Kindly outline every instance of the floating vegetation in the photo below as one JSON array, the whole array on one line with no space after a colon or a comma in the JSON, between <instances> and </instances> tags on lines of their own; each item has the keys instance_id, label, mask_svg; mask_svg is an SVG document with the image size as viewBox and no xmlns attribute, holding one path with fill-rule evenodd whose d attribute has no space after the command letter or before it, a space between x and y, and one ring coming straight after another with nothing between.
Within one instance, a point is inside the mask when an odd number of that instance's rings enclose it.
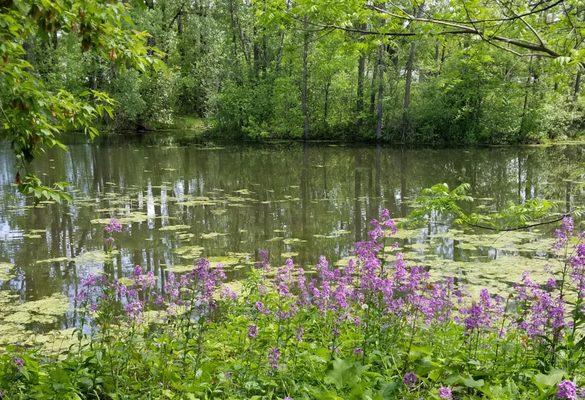
<instances>
[{"instance_id":1,"label":"floating vegetation","mask_svg":"<svg viewBox=\"0 0 585 400\"><path fill-rule=\"evenodd\" d=\"M254 264L254 259L253 261L252 256L250 253L240 252L229 252L226 254L230 257L234 257L238 259L238 263L241 264L246 264L250 265Z\"/></svg>"},{"instance_id":2,"label":"floating vegetation","mask_svg":"<svg viewBox=\"0 0 585 400\"><path fill-rule=\"evenodd\" d=\"M26 325L31 323L48 324L55 323L59 317L65 314L69 308L69 301L67 297L59 292L48 297L33 301L28 301L23 303L4 306L2 310L2 317L3 322L16 325Z\"/></svg>"},{"instance_id":3,"label":"floating vegetation","mask_svg":"<svg viewBox=\"0 0 585 400\"><path fill-rule=\"evenodd\" d=\"M286 258L291 258L299 256L299 253L297 252L283 252L281 255L281 257Z\"/></svg>"},{"instance_id":4,"label":"floating vegetation","mask_svg":"<svg viewBox=\"0 0 585 400\"><path fill-rule=\"evenodd\" d=\"M421 229L399 229L397 233L392 236L392 238L399 239L407 239L419 237L423 237L424 233L425 232Z\"/></svg>"},{"instance_id":5,"label":"floating vegetation","mask_svg":"<svg viewBox=\"0 0 585 400\"><path fill-rule=\"evenodd\" d=\"M0 281L6 281L12 278L13 277L12 272L14 265L10 263L6 262L0 262Z\"/></svg>"},{"instance_id":6,"label":"floating vegetation","mask_svg":"<svg viewBox=\"0 0 585 400\"><path fill-rule=\"evenodd\" d=\"M94 250L92 251L84 252L73 259L74 262L79 265L96 263L94 264L100 264L105 262L111 260L116 257L119 253L116 249L108 253L102 250Z\"/></svg>"},{"instance_id":7,"label":"floating vegetation","mask_svg":"<svg viewBox=\"0 0 585 400\"><path fill-rule=\"evenodd\" d=\"M429 248L429 244L424 242L417 242L406 245L404 246L407 247L413 250L421 252L428 249Z\"/></svg>"},{"instance_id":8,"label":"floating vegetation","mask_svg":"<svg viewBox=\"0 0 585 400\"><path fill-rule=\"evenodd\" d=\"M174 249L174 253L180 256L180 258L185 259L196 259L200 258L204 249L205 248L200 246L194 245L190 246L184 246Z\"/></svg>"},{"instance_id":9,"label":"floating vegetation","mask_svg":"<svg viewBox=\"0 0 585 400\"><path fill-rule=\"evenodd\" d=\"M290 245L302 243L306 243L307 241L303 239L295 238L285 238L284 240L283 238L283 243L287 245Z\"/></svg>"},{"instance_id":10,"label":"floating vegetation","mask_svg":"<svg viewBox=\"0 0 585 400\"><path fill-rule=\"evenodd\" d=\"M254 199L249 199L245 197L231 196L227 196L226 199L228 202L228 206L230 205L229 203L240 203L245 202L249 200L253 200Z\"/></svg>"},{"instance_id":11,"label":"floating vegetation","mask_svg":"<svg viewBox=\"0 0 585 400\"><path fill-rule=\"evenodd\" d=\"M227 204L228 207L239 208L243 208L250 207L252 206L248 204L236 203L231 203Z\"/></svg>"},{"instance_id":12,"label":"floating vegetation","mask_svg":"<svg viewBox=\"0 0 585 400\"><path fill-rule=\"evenodd\" d=\"M37 264L43 264L58 263L70 261L68 257L56 257L54 258L50 258L42 260L38 260L34 263Z\"/></svg>"},{"instance_id":13,"label":"floating vegetation","mask_svg":"<svg viewBox=\"0 0 585 400\"><path fill-rule=\"evenodd\" d=\"M208 257L209 262L213 264L221 263L222 265L226 266L230 266L238 264L240 260L239 258L232 255L227 255L225 256L218 256Z\"/></svg>"},{"instance_id":14,"label":"floating vegetation","mask_svg":"<svg viewBox=\"0 0 585 400\"><path fill-rule=\"evenodd\" d=\"M172 231L170 232L185 230L190 229L190 227L189 225L185 225L179 224L177 225L169 225L159 228L159 231Z\"/></svg>"},{"instance_id":15,"label":"floating vegetation","mask_svg":"<svg viewBox=\"0 0 585 400\"><path fill-rule=\"evenodd\" d=\"M148 215L143 212L132 212L124 216L117 218L122 225L126 225L128 224L135 223L144 222L148 220ZM90 221L93 224L107 225L110 221L111 218L97 218Z\"/></svg>"},{"instance_id":16,"label":"floating vegetation","mask_svg":"<svg viewBox=\"0 0 585 400\"><path fill-rule=\"evenodd\" d=\"M191 233L183 233L178 235L179 240L189 240L195 237L195 234Z\"/></svg>"},{"instance_id":17,"label":"floating vegetation","mask_svg":"<svg viewBox=\"0 0 585 400\"><path fill-rule=\"evenodd\" d=\"M354 257L345 257L337 260L334 264L336 266L340 267L344 267L348 265L350 260Z\"/></svg>"},{"instance_id":18,"label":"floating vegetation","mask_svg":"<svg viewBox=\"0 0 585 400\"><path fill-rule=\"evenodd\" d=\"M85 338L82 339L81 344L79 341L76 328L67 328L69 329L51 331L45 334L38 334L32 335L29 341L32 344L40 345L40 352L45 355L53 356L62 355L66 355L73 346L86 344L89 340Z\"/></svg>"},{"instance_id":19,"label":"floating vegetation","mask_svg":"<svg viewBox=\"0 0 585 400\"><path fill-rule=\"evenodd\" d=\"M474 251L472 250L477 250L477 246L471 243L467 243L463 242L464 243L455 243L455 247L456 247L463 250L469 250Z\"/></svg>"},{"instance_id":20,"label":"floating vegetation","mask_svg":"<svg viewBox=\"0 0 585 400\"><path fill-rule=\"evenodd\" d=\"M351 231L342 229L339 229L334 231L333 230L332 235L338 236L341 236L351 234Z\"/></svg>"},{"instance_id":21,"label":"floating vegetation","mask_svg":"<svg viewBox=\"0 0 585 400\"><path fill-rule=\"evenodd\" d=\"M211 232L209 233L205 233L201 234L201 238L206 240L215 239L219 237L225 236L228 234L224 233L215 232Z\"/></svg>"},{"instance_id":22,"label":"floating vegetation","mask_svg":"<svg viewBox=\"0 0 585 400\"><path fill-rule=\"evenodd\" d=\"M4 346L16 343L21 342L31 335L33 334L33 332L27 331L25 325L16 323L11 323L3 320L0 324L0 345Z\"/></svg>"},{"instance_id":23,"label":"floating vegetation","mask_svg":"<svg viewBox=\"0 0 585 400\"><path fill-rule=\"evenodd\" d=\"M185 200L176 202L176 205L183 206L213 206L218 204L218 202L210 199L207 197L198 197L200 198L195 198L191 200Z\"/></svg>"},{"instance_id":24,"label":"floating vegetation","mask_svg":"<svg viewBox=\"0 0 585 400\"><path fill-rule=\"evenodd\" d=\"M191 264L176 264L172 266L171 269L174 273L182 273L191 272L194 268L195 267Z\"/></svg>"},{"instance_id":25,"label":"floating vegetation","mask_svg":"<svg viewBox=\"0 0 585 400\"><path fill-rule=\"evenodd\" d=\"M244 188L245 189L239 189L234 192L240 195L248 196L252 194L253 193L249 190Z\"/></svg>"},{"instance_id":26,"label":"floating vegetation","mask_svg":"<svg viewBox=\"0 0 585 400\"><path fill-rule=\"evenodd\" d=\"M339 229L341 230L335 230L333 231L329 234L314 234L313 236L314 238L323 239L337 239L341 237L346 235L351 234L351 232L347 230Z\"/></svg>"}]
</instances>

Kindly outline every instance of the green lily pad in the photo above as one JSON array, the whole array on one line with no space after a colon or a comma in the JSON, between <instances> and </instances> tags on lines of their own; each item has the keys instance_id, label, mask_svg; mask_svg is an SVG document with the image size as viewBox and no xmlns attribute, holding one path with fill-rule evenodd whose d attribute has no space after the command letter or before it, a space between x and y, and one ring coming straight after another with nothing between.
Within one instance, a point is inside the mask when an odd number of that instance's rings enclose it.
<instances>
[{"instance_id":1,"label":"green lily pad","mask_svg":"<svg viewBox=\"0 0 585 400\"><path fill-rule=\"evenodd\" d=\"M159 228L159 231L177 231L190 229L190 226L188 225L184 225L178 224L180 225L169 225Z\"/></svg>"}]
</instances>

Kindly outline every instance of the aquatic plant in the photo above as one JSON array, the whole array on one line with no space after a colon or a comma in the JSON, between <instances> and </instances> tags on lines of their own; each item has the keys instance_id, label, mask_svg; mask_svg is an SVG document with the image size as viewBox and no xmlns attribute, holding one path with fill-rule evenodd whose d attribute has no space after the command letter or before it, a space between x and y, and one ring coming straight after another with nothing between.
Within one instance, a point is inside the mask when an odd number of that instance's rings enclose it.
<instances>
[{"instance_id":1,"label":"aquatic plant","mask_svg":"<svg viewBox=\"0 0 585 400\"><path fill-rule=\"evenodd\" d=\"M10 347L0 359L0 388L11 398L106 398L284 398L463 399L480 398L503 399L578 399L584 382L584 282L585 248L584 235L576 233L573 221L565 218L556 234L556 243L548 280L536 281L525 273L504 299L483 288L477 297L470 294L462 282L452 278L432 279L427 268L408 264L401 253L393 248L394 256L390 258L383 252L397 228L387 209L374 221L366 241L356 243L354 255L343 268L332 264L324 257L319 258L314 268L304 268L288 258L281 267L272 265L268 252L263 251L240 286L226 281L223 265L199 258L191 271L183 274L163 273L157 275L136 265L130 277L115 279L106 275L88 275L81 280L76 298L82 322L78 331L79 345L73 346L65 359L50 363L29 351Z\"/></svg>"},{"instance_id":2,"label":"aquatic plant","mask_svg":"<svg viewBox=\"0 0 585 400\"><path fill-rule=\"evenodd\" d=\"M104 241L105 249L106 253L111 253L114 247L115 240L112 234L115 233L120 233L122 230L122 225L119 220L115 218L111 218L108 223L104 228L104 235L105 233Z\"/></svg>"}]
</instances>

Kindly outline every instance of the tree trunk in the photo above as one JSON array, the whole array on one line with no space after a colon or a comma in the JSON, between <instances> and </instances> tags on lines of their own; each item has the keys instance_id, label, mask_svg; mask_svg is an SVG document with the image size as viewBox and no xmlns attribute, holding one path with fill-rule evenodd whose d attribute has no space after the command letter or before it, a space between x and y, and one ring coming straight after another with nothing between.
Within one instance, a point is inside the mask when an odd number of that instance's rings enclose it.
<instances>
[{"instance_id":1,"label":"tree trunk","mask_svg":"<svg viewBox=\"0 0 585 400\"><path fill-rule=\"evenodd\" d=\"M308 20L305 16L303 26L304 30L303 37L302 66L302 71L301 104L303 116L303 134L304 140L307 140L309 135L310 129L309 121L308 100L308 63L309 41Z\"/></svg>"},{"instance_id":2,"label":"tree trunk","mask_svg":"<svg viewBox=\"0 0 585 400\"><path fill-rule=\"evenodd\" d=\"M377 88L376 87L378 70L379 66L379 60L380 59L376 58L376 63L375 61L374 66L371 83L370 98L370 104L369 113L372 117L374 115L376 108L376 92Z\"/></svg>"},{"instance_id":3,"label":"tree trunk","mask_svg":"<svg viewBox=\"0 0 585 400\"><path fill-rule=\"evenodd\" d=\"M577 68L578 68L577 73L575 80L573 95L573 105L576 106L578 98L580 91L581 80L583 67L579 65Z\"/></svg>"},{"instance_id":4,"label":"tree trunk","mask_svg":"<svg viewBox=\"0 0 585 400\"><path fill-rule=\"evenodd\" d=\"M407 62L405 68L405 88L403 102L402 124L401 129L401 140L403 143L410 140L410 135L412 130L411 123L410 109L411 99L411 91L412 79L416 50L416 41L413 39L410 44ZM413 11L417 18L421 16L423 11L424 3Z\"/></svg>"},{"instance_id":5,"label":"tree trunk","mask_svg":"<svg viewBox=\"0 0 585 400\"><path fill-rule=\"evenodd\" d=\"M329 94L331 82L331 79L329 79L326 84L324 90L325 100L324 105L323 122L325 126L328 126L327 119L328 119L329 103Z\"/></svg>"},{"instance_id":6,"label":"tree trunk","mask_svg":"<svg viewBox=\"0 0 585 400\"><path fill-rule=\"evenodd\" d=\"M256 79L258 79L260 75L261 63L261 49L259 41L259 36L256 25L253 28L253 55L252 53L253 59L253 74Z\"/></svg>"},{"instance_id":7,"label":"tree trunk","mask_svg":"<svg viewBox=\"0 0 585 400\"><path fill-rule=\"evenodd\" d=\"M150 34L147 38L147 46L150 48L154 47L156 45L156 41L154 35ZM154 10L154 0L145 0L145 4L149 10ZM150 55L154 54L152 49L148 49L147 52Z\"/></svg>"},{"instance_id":8,"label":"tree trunk","mask_svg":"<svg viewBox=\"0 0 585 400\"><path fill-rule=\"evenodd\" d=\"M365 65L366 57L361 53L358 62L358 66L357 89L356 113L358 118L358 126L361 126L362 116L364 104L364 85Z\"/></svg>"},{"instance_id":9,"label":"tree trunk","mask_svg":"<svg viewBox=\"0 0 585 400\"><path fill-rule=\"evenodd\" d=\"M383 100L384 78L384 65L383 61L384 53L384 45L380 45L378 52L377 65L377 69L379 70L378 77L378 94L377 109L376 118L377 122L376 127L376 139L379 143L382 139L383 117Z\"/></svg>"},{"instance_id":10,"label":"tree trunk","mask_svg":"<svg viewBox=\"0 0 585 400\"><path fill-rule=\"evenodd\" d=\"M411 127L410 113L411 95L411 88L413 71L415 55L415 43L413 40L410 45L408 57L407 62L405 68L405 86L403 102L402 124L401 128L402 134L401 141L404 143L410 139Z\"/></svg>"},{"instance_id":11,"label":"tree trunk","mask_svg":"<svg viewBox=\"0 0 585 400\"><path fill-rule=\"evenodd\" d=\"M531 80L533 76L532 61L532 56L530 58L528 69L528 75L526 79L525 86L525 90L523 104L522 112L519 131L521 136L524 136L526 132L525 131L526 115L528 107L529 93L529 88L531 84Z\"/></svg>"},{"instance_id":12,"label":"tree trunk","mask_svg":"<svg viewBox=\"0 0 585 400\"><path fill-rule=\"evenodd\" d=\"M233 52L233 56L236 62L237 62L238 53L237 34L236 32L237 30L236 22L235 17L235 11L233 1L229 1L228 3L229 7L230 21L232 34Z\"/></svg>"}]
</instances>

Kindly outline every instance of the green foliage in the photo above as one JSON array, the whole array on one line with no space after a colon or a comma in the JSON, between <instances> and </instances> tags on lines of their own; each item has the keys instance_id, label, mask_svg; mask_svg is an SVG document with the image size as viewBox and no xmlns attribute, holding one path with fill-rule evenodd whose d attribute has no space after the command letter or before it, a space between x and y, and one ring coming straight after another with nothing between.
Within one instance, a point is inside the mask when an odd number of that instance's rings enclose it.
<instances>
[{"instance_id":1,"label":"green foliage","mask_svg":"<svg viewBox=\"0 0 585 400\"><path fill-rule=\"evenodd\" d=\"M556 222L560 219L559 214L555 212L555 204L545 199L529 199L519 205L511 202L497 212L469 212L467 206L472 205L475 200L472 196L468 195L470 184L462 184L450 191L448 184L442 183L422 190L415 200L416 209L409 214L407 223L416 224L439 221L445 218L453 219L454 223L461 225L498 231L515 230L543 224ZM571 215L581 215L582 209L571 210Z\"/></svg>"},{"instance_id":2,"label":"green foliage","mask_svg":"<svg viewBox=\"0 0 585 400\"><path fill-rule=\"evenodd\" d=\"M461 207L461 202L472 202L473 198L467 194L470 184L462 184L451 191L446 183L441 183L422 190L420 195L416 198L415 203L416 207L414 211L410 214L409 219L415 222L419 222L426 219L433 213L437 213L450 216L454 216L460 218L465 215Z\"/></svg>"},{"instance_id":3,"label":"green foliage","mask_svg":"<svg viewBox=\"0 0 585 400\"><path fill-rule=\"evenodd\" d=\"M127 16L127 6L121 3L106 3L99 1L74 1L64 0L52 2L9 1L0 5L0 57L2 64L0 71L0 138L9 141L16 155L21 169L28 169L28 164L46 149L55 146L66 149L59 137L63 131L83 131L91 138L98 134L95 122L106 115L112 117L113 101L106 93L91 87L76 87L71 90L66 89L62 80L45 82L42 75L48 70L55 74L57 70L42 62L34 62L33 56L44 53L37 48L56 46L61 39L80 52L87 52L111 63L145 70L149 60L146 56L146 33L132 30L131 21ZM61 185L50 188L45 186L28 171L25 179L16 183L26 185L20 190L28 194L39 195L43 198L53 198Z\"/></svg>"}]
</instances>

